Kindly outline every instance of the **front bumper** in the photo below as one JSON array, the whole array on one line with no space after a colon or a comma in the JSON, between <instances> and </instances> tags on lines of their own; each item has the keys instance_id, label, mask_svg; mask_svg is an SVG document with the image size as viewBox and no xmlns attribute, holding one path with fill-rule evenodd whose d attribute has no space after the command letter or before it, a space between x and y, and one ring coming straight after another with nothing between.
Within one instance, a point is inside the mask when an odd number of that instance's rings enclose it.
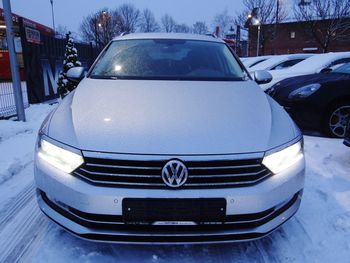
<instances>
[{"instance_id":1,"label":"front bumper","mask_svg":"<svg viewBox=\"0 0 350 263\"><path fill-rule=\"evenodd\" d=\"M125 243L154 243L158 244L175 243L205 243L228 242L257 239L265 236L273 231L295 214L300 205L304 180L305 162L302 160L282 173L273 176L254 186L220 189L165 190L161 189L136 189L105 187L91 185L82 180L60 171L39 159L36 159L35 168L35 175L38 191L38 202L41 209L48 217L70 232L82 238L98 241ZM223 224L207 225L135 225L125 224L123 221L122 202L124 198L226 198L226 220Z\"/></svg>"}]
</instances>

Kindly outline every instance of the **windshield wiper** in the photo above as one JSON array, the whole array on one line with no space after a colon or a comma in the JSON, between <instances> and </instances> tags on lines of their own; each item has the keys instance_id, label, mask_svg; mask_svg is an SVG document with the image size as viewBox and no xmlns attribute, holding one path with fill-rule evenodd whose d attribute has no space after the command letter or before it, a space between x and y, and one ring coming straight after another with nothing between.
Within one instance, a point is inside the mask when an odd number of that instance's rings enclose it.
<instances>
[{"instance_id":1,"label":"windshield wiper","mask_svg":"<svg viewBox=\"0 0 350 263\"><path fill-rule=\"evenodd\" d=\"M93 79L109 79L116 80L119 78L116 76L110 76L96 75L90 75L89 77Z\"/></svg>"}]
</instances>

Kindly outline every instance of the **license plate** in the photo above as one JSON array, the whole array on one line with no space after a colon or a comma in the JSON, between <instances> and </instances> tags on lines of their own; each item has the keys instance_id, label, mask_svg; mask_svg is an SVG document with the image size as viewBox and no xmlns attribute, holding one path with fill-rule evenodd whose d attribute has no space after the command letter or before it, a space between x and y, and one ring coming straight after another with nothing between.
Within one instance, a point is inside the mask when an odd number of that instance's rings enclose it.
<instances>
[{"instance_id":1,"label":"license plate","mask_svg":"<svg viewBox=\"0 0 350 263\"><path fill-rule=\"evenodd\" d=\"M222 198L216 198L184 199L164 199L148 198L144 199L140 198L125 198L122 203L124 222L133 224L137 223L144 224L144 223L153 224L157 222L178 222L177 225L186 224L182 222L206 223L215 222L224 222L226 214L226 199Z\"/></svg>"}]
</instances>

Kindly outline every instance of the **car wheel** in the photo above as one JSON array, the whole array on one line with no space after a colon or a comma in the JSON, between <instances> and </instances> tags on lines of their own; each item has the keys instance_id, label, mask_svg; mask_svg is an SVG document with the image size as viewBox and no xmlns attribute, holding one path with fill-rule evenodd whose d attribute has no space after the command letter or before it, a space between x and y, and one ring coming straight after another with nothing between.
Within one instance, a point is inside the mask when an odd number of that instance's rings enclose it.
<instances>
[{"instance_id":1,"label":"car wheel","mask_svg":"<svg viewBox=\"0 0 350 263\"><path fill-rule=\"evenodd\" d=\"M324 123L325 132L330 136L332 137L343 138L345 135L346 131L347 121L350 116L350 103L340 103L342 104L338 104L330 109L325 118Z\"/></svg>"}]
</instances>

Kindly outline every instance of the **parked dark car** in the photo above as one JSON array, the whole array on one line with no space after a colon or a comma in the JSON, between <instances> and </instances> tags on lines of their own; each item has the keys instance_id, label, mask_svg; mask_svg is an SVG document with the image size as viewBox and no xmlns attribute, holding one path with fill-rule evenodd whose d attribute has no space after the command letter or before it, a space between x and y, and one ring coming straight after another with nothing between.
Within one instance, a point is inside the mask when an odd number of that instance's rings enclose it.
<instances>
[{"instance_id":1,"label":"parked dark car","mask_svg":"<svg viewBox=\"0 0 350 263\"><path fill-rule=\"evenodd\" d=\"M350 117L350 63L347 63L333 71L329 72L301 76L289 78L277 83L273 86L265 91L285 108L301 128L317 130L323 132L332 137L338 137L343 138L345 135L348 117Z\"/></svg>"},{"instance_id":2,"label":"parked dark car","mask_svg":"<svg viewBox=\"0 0 350 263\"><path fill-rule=\"evenodd\" d=\"M346 131L344 143L346 146L350 147L350 116L349 119Z\"/></svg>"}]
</instances>

